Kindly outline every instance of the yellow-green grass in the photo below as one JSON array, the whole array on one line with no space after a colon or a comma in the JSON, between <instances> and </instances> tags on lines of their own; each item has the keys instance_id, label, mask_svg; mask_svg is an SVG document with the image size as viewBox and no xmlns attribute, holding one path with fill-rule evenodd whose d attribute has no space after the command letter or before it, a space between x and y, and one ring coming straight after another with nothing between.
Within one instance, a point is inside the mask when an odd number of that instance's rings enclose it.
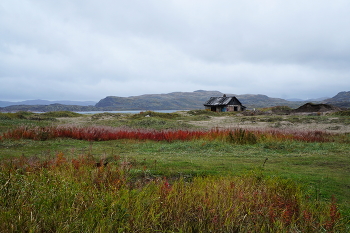
<instances>
[{"instance_id":1,"label":"yellow-green grass","mask_svg":"<svg viewBox=\"0 0 350 233\"><path fill-rule=\"evenodd\" d=\"M86 181L90 185L84 186L84 181L77 184L72 162L66 169L51 170L45 169L34 172L18 169L10 174L5 170L1 171L2 181L1 208L9 204L7 200L12 194L3 192L13 191L17 199L3 214L0 221L11 225L1 225L1 227L17 227L12 231L47 231L55 229L59 231L122 231L131 232L133 228L129 224L140 220L149 209L141 208L157 205L153 201L164 183L163 177L167 177L172 187L193 184L194 191L203 194L202 185L208 183L207 189L216 190L215 182L225 185L229 182L242 182L249 187L257 182L251 180L263 180L267 190L272 187L281 190L286 181L293 190L288 195L297 196L300 206L310 206L306 210L318 215L319 229L293 219L295 228L283 228L284 231L303 230L299 227L310 227L308 232L317 232L325 227L329 218L332 196L336 197L341 217L335 226L335 231L344 232L349 231L350 209L350 175L349 134L335 135L335 142L309 142L261 140L255 143L242 145L228 142L229 140L202 140L164 142L129 140L119 140L99 142L91 142L62 138L43 141L23 140L0 140L0 162L18 158L29 161L38 161L55 160L60 153L69 161L89 155L96 164L102 160L112 161L105 168L112 169L126 165L128 170L126 179L133 185L119 192L95 189L93 182L95 176L98 172L95 167L87 167L83 169L90 179ZM169 128L187 127L182 123L176 123L171 117L157 116L150 120L146 117L134 118L127 115L113 119L95 120L86 116L84 125L94 123L116 126L127 125L135 127L164 129ZM176 216L170 214L172 207L188 211L183 207L168 206L163 220L163 212L156 212L156 206L152 215L147 215L148 225L137 228L145 227L150 232L171 230L180 232L180 225L173 229L170 223ZM0 134L19 125L41 126L58 125L58 121L13 118L0 121ZM280 221L271 225L265 220L256 225L261 228L238 229L242 231L274 231L286 226ZM227 203L217 203L220 207L195 221L208 223L208 219L215 220L215 214L224 215L223 208ZM193 232L197 229L220 231L210 224L204 225L208 228L190 228L182 222L182 232ZM134 212L127 213L128 208L124 206L126 202L136 203ZM241 222L251 227L243 218L250 223L255 222L244 215L237 215ZM34 194L28 205L24 203L29 194ZM304 121L311 118L298 116L298 120ZM150 186L144 186L146 181L152 181ZM191 196L185 196L183 200L190 200ZM237 228L225 228L229 232ZM15 189L8 189L11 183ZM194 215L199 212L188 212ZM349 122L346 116L344 122ZM173 192L173 197L179 194ZM195 227L204 227L202 224ZM241 227L236 221L235 225ZM191 216L184 215L187 219ZM16 196L23 193L24 196ZM63 197L69 197L66 201ZM174 202L174 198L168 201ZM76 197L81 196L81 200Z\"/></svg>"},{"instance_id":2,"label":"yellow-green grass","mask_svg":"<svg viewBox=\"0 0 350 233\"><path fill-rule=\"evenodd\" d=\"M22 156L12 159L2 160L0 164L0 220L0 230L16 232L205 232L284 232L296 231L317 232L324 230L333 231L347 231L346 220L340 213L335 197L328 201L315 200L302 190L298 184L290 179L283 179L276 177L266 177L261 172L237 176L214 176L172 179L152 177L146 174L146 167L136 178L133 172L136 160L123 160L118 156L113 156L105 166L101 163L97 164L90 147L88 154L69 159L61 151L54 156L43 159Z\"/></svg>"},{"instance_id":3,"label":"yellow-green grass","mask_svg":"<svg viewBox=\"0 0 350 233\"><path fill-rule=\"evenodd\" d=\"M343 207L342 211L349 215L350 201L350 168L349 145L345 143L314 143L292 142L260 143L252 145L240 145L224 142L199 140L195 141L157 142L149 141L121 140L101 142L90 142L68 139L59 139L44 141L20 140L4 140L0 142L1 151L0 158L18 157L22 155L29 157L34 156L41 158L53 157L58 152L63 152L68 158L74 158L82 154L91 154L98 159L113 156L119 156L124 160L133 162L134 173L142 173L145 168L150 176L187 177L206 175L225 176L246 174L248 172L263 172L264 175L291 178L303 185L315 199L328 199L334 194Z\"/></svg>"}]
</instances>

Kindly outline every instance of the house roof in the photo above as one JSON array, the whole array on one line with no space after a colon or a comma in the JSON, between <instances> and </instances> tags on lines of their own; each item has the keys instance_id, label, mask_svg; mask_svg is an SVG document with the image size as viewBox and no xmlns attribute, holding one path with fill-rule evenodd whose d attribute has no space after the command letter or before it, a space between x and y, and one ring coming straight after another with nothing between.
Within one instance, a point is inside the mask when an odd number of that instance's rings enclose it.
<instances>
[{"instance_id":1,"label":"house roof","mask_svg":"<svg viewBox=\"0 0 350 233\"><path fill-rule=\"evenodd\" d=\"M205 103L203 104L206 106L219 106L228 105L231 101L235 101L236 103L236 101L241 105L242 105L239 100L235 97L212 97Z\"/></svg>"}]
</instances>

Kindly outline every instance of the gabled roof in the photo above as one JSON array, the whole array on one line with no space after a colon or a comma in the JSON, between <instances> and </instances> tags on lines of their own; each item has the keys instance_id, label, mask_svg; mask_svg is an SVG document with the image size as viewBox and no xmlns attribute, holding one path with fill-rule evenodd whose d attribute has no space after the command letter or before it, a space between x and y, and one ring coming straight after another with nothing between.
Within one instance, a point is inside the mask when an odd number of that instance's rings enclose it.
<instances>
[{"instance_id":1,"label":"gabled roof","mask_svg":"<svg viewBox=\"0 0 350 233\"><path fill-rule=\"evenodd\" d=\"M242 105L239 100L235 97L212 97L205 103L203 104L206 106L219 106L228 105L231 101L234 102L238 103L238 104Z\"/></svg>"}]
</instances>

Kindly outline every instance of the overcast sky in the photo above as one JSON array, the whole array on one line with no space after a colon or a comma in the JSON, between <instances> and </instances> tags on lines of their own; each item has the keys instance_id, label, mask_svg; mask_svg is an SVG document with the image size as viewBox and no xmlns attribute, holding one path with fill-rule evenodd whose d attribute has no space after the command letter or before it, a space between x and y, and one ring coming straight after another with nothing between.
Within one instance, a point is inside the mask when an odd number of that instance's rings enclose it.
<instances>
[{"instance_id":1,"label":"overcast sky","mask_svg":"<svg viewBox=\"0 0 350 233\"><path fill-rule=\"evenodd\" d=\"M178 91L217 90L224 93L241 94L265 94L271 97L308 99L327 96L331 97L341 91L350 91L350 0L236 0L98 0L1 0L0 5L0 100L15 101L33 99L60 100L92 100L97 101L107 96L132 96L144 94L158 94Z\"/></svg>"}]
</instances>

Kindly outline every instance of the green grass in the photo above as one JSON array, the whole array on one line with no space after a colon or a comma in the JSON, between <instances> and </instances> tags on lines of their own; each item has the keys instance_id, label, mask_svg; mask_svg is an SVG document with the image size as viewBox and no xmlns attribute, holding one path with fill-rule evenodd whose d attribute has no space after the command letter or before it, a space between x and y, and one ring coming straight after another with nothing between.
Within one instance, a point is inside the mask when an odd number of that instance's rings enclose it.
<instances>
[{"instance_id":1,"label":"green grass","mask_svg":"<svg viewBox=\"0 0 350 233\"><path fill-rule=\"evenodd\" d=\"M234 116L238 114L240 112L216 112L205 110L191 110L186 112L188 116Z\"/></svg>"},{"instance_id":2,"label":"green grass","mask_svg":"<svg viewBox=\"0 0 350 233\"><path fill-rule=\"evenodd\" d=\"M331 115L336 116L345 116L349 117L350 115L350 110L342 110L344 111L340 111L332 113Z\"/></svg>"},{"instance_id":3,"label":"green grass","mask_svg":"<svg viewBox=\"0 0 350 233\"><path fill-rule=\"evenodd\" d=\"M350 124L350 117L346 115L346 113L337 112L337 113L326 115L315 116L311 116L305 115L307 116L295 115L285 115L281 116L275 115L264 115L252 116L236 117L236 122L252 122L256 123L261 122L267 122L272 124L272 126L281 126L281 121L286 122L294 125L295 124L309 124L313 123L320 124L340 124L337 126L333 126L341 128L341 125L346 126Z\"/></svg>"},{"instance_id":4,"label":"green grass","mask_svg":"<svg viewBox=\"0 0 350 233\"><path fill-rule=\"evenodd\" d=\"M0 134L1 134L13 128L18 127L24 125L31 127L38 126L43 127L51 125L58 121L56 119L54 120L41 120L23 119L13 119L9 120L0 120Z\"/></svg>"},{"instance_id":5,"label":"green grass","mask_svg":"<svg viewBox=\"0 0 350 233\"><path fill-rule=\"evenodd\" d=\"M123 140L102 142L90 142L66 139L42 141L22 140L17 141L5 140L0 142L1 151L0 158L17 157L23 155L28 156L49 157L60 151L72 158L88 152L97 157L103 157L117 155L125 159L131 159L137 162L135 169L140 169L145 166L155 175L166 176L176 176L180 174L191 176L198 174L209 175L239 175L262 167L266 158L268 159L264 166L264 172L268 175L275 175L300 181L313 189L321 182L324 198L330 198L332 194L336 194L337 198L350 208L350 193L348 185L350 181L350 159L348 155L349 145L344 143L308 143L294 142L262 143L251 145L240 145L216 141L193 141L168 143L162 142Z\"/></svg>"},{"instance_id":6,"label":"green grass","mask_svg":"<svg viewBox=\"0 0 350 233\"><path fill-rule=\"evenodd\" d=\"M157 130L166 129L184 129L193 128L195 127L183 121L184 117L178 113L162 113L150 111L146 111L138 114L132 114L110 113L102 113L94 114L90 116L84 116L85 120L80 124L88 126L92 124L95 125L100 125L116 127L143 128L150 129L159 129ZM72 122L68 119L65 119L65 122L70 123ZM185 118L189 121L188 117Z\"/></svg>"},{"instance_id":7,"label":"green grass","mask_svg":"<svg viewBox=\"0 0 350 233\"><path fill-rule=\"evenodd\" d=\"M23 119L32 120L36 118L44 120L52 120L52 118L63 117L78 117L83 115L74 112L66 111L60 111L41 113L36 113L21 111L18 112L14 113L0 113L0 120L4 120Z\"/></svg>"},{"instance_id":8,"label":"green grass","mask_svg":"<svg viewBox=\"0 0 350 233\"><path fill-rule=\"evenodd\" d=\"M9 172L2 164L1 179L0 225L1 229L9 228L13 231L49 231L55 229L61 231L129 231L148 228L150 232L167 230L189 232L196 230L182 222L175 224L177 218L176 211L189 214L184 216L187 220L194 216L193 220L207 225L195 225L198 229L218 231L217 225L207 222L214 219L223 226L221 220L213 217L223 215L229 203L221 203L211 195L211 202L217 204L209 217L193 210L197 207L188 204L192 197L201 197L203 190L214 190L231 182L241 184L247 189L261 179L267 191L272 188L282 190L286 181L292 191L288 195L298 196L298 206L321 217L316 222L327 223L327 209L334 195L337 200L342 218L335 227L340 232L349 230L350 212L350 165L349 148L350 134L335 135L335 142L311 143L292 141L264 141L245 144L232 143L228 140L202 140L165 142L126 140L91 142L68 139L58 139L42 141L24 140L0 140L0 161L5 163L9 159L23 159L22 168ZM191 116L158 114L146 117L153 112L134 115L122 114L99 114L83 117L83 124L92 125L127 126L137 128L175 129L188 127L186 120L192 120L199 117L211 117L200 113ZM99 175L97 168L86 167L82 169L81 177L75 173L71 163L60 168L25 171L39 161L57 161L57 154L61 154L69 161L86 156L93 159L95 163L105 159L112 161L105 172ZM24 117L12 115L8 118L0 118L0 133L20 125L40 126L55 125L61 122L48 119L40 120L29 120L35 115L25 113ZM247 228L238 228L242 231L254 230L265 231L296 229L285 226L282 219L270 226L266 218L258 224L260 228L253 228L254 216L247 214L249 221L244 223ZM168 201L177 204L165 206L162 213L157 199L164 184L163 177L167 177L172 187L176 187ZM325 121L333 120L323 116L287 116L288 121L305 122L320 120ZM122 185L118 190L109 190L110 185L100 187L100 182L113 182L107 177L114 177L114 182L119 179ZM255 116L254 121L278 122L285 117ZM293 219L293 223L297 228L306 227L306 223ZM336 120L340 122L348 122L348 116L338 116ZM174 197L182 197L183 203ZM245 215L237 215L241 220ZM65 118L64 121L70 122L70 118ZM325 226L320 224L318 230ZM236 222L236 226L243 227Z\"/></svg>"},{"instance_id":9,"label":"green grass","mask_svg":"<svg viewBox=\"0 0 350 233\"><path fill-rule=\"evenodd\" d=\"M161 130L162 129L176 129L193 128L193 126L183 122L167 120L168 119L163 119L156 117L144 117L143 119L137 120L132 120L125 123L123 125L132 128L144 128Z\"/></svg>"},{"instance_id":10,"label":"green grass","mask_svg":"<svg viewBox=\"0 0 350 233\"><path fill-rule=\"evenodd\" d=\"M56 118L63 117L77 117L82 116L84 115L68 111L62 111L42 113L34 113L30 112L20 111L21 112L11 113L0 113L0 133L7 131L7 130L17 126L23 125L34 126L46 126L51 125L55 123L59 124L59 120Z\"/></svg>"},{"instance_id":11,"label":"green grass","mask_svg":"<svg viewBox=\"0 0 350 233\"><path fill-rule=\"evenodd\" d=\"M182 116L180 114L175 112L176 113L165 113L149 111L144 111L146 112L141 112L138 114L134 114L130 115L130 118L133 119L143 119L145 117L155 117L165 119L177 119Z\"/></svg>"},{"instance_id":12,"label":"green grass","mask_svg":"<svg viewBox=\"0 0 350 233\"><path fill-rule=\"evenodd\" d=\"M49 117L53 117L57 118L58 117L79 117L83 115L81 114L69 111L55 111L53 112L48 112L40 114L42 116Z\"/></svg>"},{"instance_id":13,"label":"green grass","mask_svg":"<svg viewBox=\"0 0 350 233\"><path fill-rule=\"evenodd\" d=\"M51 158L42 159L35 157L22 157L0 162L0 183L2 187L0 191L0 231L21 231L40 232L44 231L83 232L165 232L220 232L251 231L276 232L297 230L318 231L325 229L332 231L344 231L346 226L339 213L335 198L330 201L314 200L302 191L297 183L291 180L265 176L261 170L238 176L202 176L189 178L181 175L179 179L171 179L152 177L146 167L139 171L135 171L136 161L113 156L112 162L105 167L95 167L96 159L90 154L68 159L61 151Z\"/></svg>"}]
</instances>

